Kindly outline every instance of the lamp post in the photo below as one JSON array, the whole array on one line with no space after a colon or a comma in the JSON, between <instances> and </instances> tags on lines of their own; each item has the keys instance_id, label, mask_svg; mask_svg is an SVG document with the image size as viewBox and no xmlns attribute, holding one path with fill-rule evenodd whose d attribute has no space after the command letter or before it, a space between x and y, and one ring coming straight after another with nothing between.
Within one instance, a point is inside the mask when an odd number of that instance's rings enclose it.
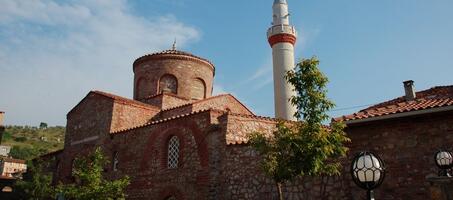
<instances>
[{"instance_id":1,"label":"lamp post","mask_svg":"<svg viewBox=\"0 0 453 200\"><path fill-rule=\"evenodd\" d=\"M448 171L453 165L453 157L451 153L447 151L443 150L439 150L441 151L436 152L435 157L435 162L437 166L441 169L439 172L439 176L443 176L452 177L450 173Z\"/></svg>"},{"instance_id":2,"label":"lamp post","mask_svg":"<svg viewBox=\"0 0 453 200\"><path fill-rule=\"evenodd\" d=\"M374 193L373 189L377 188L383 181L385 176L385 169L384 162L380 158L380 157L368 151L364 151L357 154L354 158L352 162L351 169L351 174L354 181L358 186L366 190L367 190L367 200L374 200Z\"/></svg>"}]
</instances>

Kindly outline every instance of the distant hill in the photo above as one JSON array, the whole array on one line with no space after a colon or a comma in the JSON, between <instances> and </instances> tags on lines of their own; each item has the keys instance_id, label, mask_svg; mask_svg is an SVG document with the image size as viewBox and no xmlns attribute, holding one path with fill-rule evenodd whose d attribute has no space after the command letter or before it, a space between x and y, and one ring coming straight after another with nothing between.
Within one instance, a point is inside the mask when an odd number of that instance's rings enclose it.
<instances>
[{"instance_id":1,"label":"distant hill","mask_svg":"<svg viewBox=\"0 0 453 200\"><path fill-rule=\"evenodd\" d=\"M1 145L6 145L12 147L10 154L13 158L29 160L41 155L62 149L64 144L65 127L61 126L50 127L44 126L46 127L41 126L41 128L37 127L27 126L6 126L6 128L2 138Z\"/></svg>"}]
</instances>

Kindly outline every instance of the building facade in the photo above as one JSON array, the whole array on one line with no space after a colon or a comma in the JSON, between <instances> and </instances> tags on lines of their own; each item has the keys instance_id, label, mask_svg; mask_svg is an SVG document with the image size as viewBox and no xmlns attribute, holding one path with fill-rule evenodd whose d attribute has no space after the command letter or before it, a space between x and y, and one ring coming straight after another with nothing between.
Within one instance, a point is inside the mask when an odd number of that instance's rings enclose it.
<instances>
[{"instance_id":1,"label":"building facade","mask_svg":"<svg viewBox=\"0 0 453 200\"><path fill-rule=\"evenodd\" d=\"M25 160L15 159L7 157L0 157L0 177L4 178L6 177L13 178L21 176L21 174L25 173L27 169L27 164L26 166Z\"/></svg>"},{"instance_id":2,"label":"building facade","mask_svg":"<svg viewBox=\"0 0 453 200\"><path fill-rule=\"evenodd\" d=\"M353 114L335 119L343 121L348 125L346 131L351 139L349 161L355 153L365 150L371 150L380 156L385 161L387 174L383 183L376 191L376 199L430 199L433 191L432 185L428 182L428 178L438 176L438 169L435 163L434 156L438 150L443 149L451 151L453 142L453 86L440 86L418 92L415 92L413 81L405 81L404 86L405 95L370 107ZM351 187L351 193L353 197L363 196L364 192L357 187Z\"/></svg>"},{"instance_id":3,"label":"building facade","mask_svg":"<svg viewBox=\"0 0 453 200\"><path fill-rule=\"evenodd\" d=\"M133 65L134 75L134 100L99 91L91 91L67 114L67 127L64 150L51 155L57 158L54 168L56 181L70 182L72 163L75 158L82 156L100 146L113 164L106 169L106 176L113 178L128 175L131 179L131 183L127 189L128 199L204 199L259 198L272 199L273 183L257 171L258 163L252 162L246 165L247 158L256 157L256 153L247 144L247 135L257 131L270 133L275 126L275 120L254 115L249 109L230 94L212 96L212 86L215 69L213 64L207 60L188 53L172 49L138 58Z\"/></svg>"},{"instance_id":4,"label":"building facade","mask_svg":"<svg viewBox=\"0 0 453 200\"><path fill-rule=\"evenodd\" d=\"M230 94L212 96L215 66L208 60L174 48L142 56L133 63L134 80L133 85L133 99L127 98L101 91L91 91L68 113L64 149L44 156L46 158L55 158L51 169L54 173L54 182L72 182L72 168L74 159L84 156L100 146L111 164L104 169L107 178L117 178L127 175L132 179L126 190L129 199L275 199L277 193L275 184L260 171L260 157L248 143L248 135L257 132L270 135L275 128L276 120L272 118L256 116L252 111ZM411 82L405 82L405 96L367 108L357 113L334 119L346 122L348 135L352 141L348 158L343 160L344 166L342 176L330 177L304 177L285 184L283 188L285 199L362 199L366 194L352 183L348 169L353 155L361 150L373 150L386 161L388 174L382 187L376 191L376 197L382 199L425 199L429 197L429 186L424 178L437 174L433 159L436 148L451 145L453 129L453 86L438 87L416 93ZM290 86L282 84L284 72L294 65L293 51L296 35L294 28L289 24L287 4L285 0L275 0L273 8L274 22L268 33L268 40L273 49L275 88L277 118L292 119L290 113L294 111L287 100L292 95Z\"/></svg>"}]
</instances>

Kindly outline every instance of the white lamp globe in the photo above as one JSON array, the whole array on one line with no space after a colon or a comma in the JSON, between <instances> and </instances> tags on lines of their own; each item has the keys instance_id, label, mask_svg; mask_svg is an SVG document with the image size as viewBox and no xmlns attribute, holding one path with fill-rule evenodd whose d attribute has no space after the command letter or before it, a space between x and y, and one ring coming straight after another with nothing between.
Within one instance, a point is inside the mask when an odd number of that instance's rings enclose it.
<instances>
[{"instance_id":1,"label":"white lamp globe","mask_svg":"<svg viewBox=\"0 0 453 200\"><path fill-rule=\"evenodd\" d=\"M360 182L375 182L381 178L381 172L383 169L379 160L373 155L367 154L369 155L363 155L359 157L358 158L354 163L354 168L357 169L357 173L354 173Z\"/></svg>"},{"instance_id":2,"label":"white lamp globe","mask_svg":"<svg viewBox=\"0 0 453 200\"><path fill-rule=\"evenodd\" d=\"M450 152L444 151L439 151L436 155L436 164L440 167L447 167L451 166L453 162L453 158Z\"/></svg>"}]
</instances>

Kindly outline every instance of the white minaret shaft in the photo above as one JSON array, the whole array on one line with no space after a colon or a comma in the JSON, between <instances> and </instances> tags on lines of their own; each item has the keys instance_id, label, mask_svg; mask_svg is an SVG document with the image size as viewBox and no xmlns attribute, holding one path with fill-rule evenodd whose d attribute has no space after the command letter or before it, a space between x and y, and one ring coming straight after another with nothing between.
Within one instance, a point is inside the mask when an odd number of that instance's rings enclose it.
<instances>
[{"instance_id":1,"label":"white minaret shaft","mask_svg":"<svg viewBox=\"0 0 453 200\"><path fill-rule=\"evenodd\" d=\"M296 120L294 114L296 111L296 107L290 104L289 99L296 94L292 86L286 81L285 76L286 72L294 68L295 67L294 54L294 45L296 41L297 35L294 27L290 25L289 20L288 4L287 4L286 0L274 0L273 7L273 22L267 33L268 41L272 48L273 58L273 67L274 89L275 117L278 118L288 120Z\"/></svg>"}]
</instances>

